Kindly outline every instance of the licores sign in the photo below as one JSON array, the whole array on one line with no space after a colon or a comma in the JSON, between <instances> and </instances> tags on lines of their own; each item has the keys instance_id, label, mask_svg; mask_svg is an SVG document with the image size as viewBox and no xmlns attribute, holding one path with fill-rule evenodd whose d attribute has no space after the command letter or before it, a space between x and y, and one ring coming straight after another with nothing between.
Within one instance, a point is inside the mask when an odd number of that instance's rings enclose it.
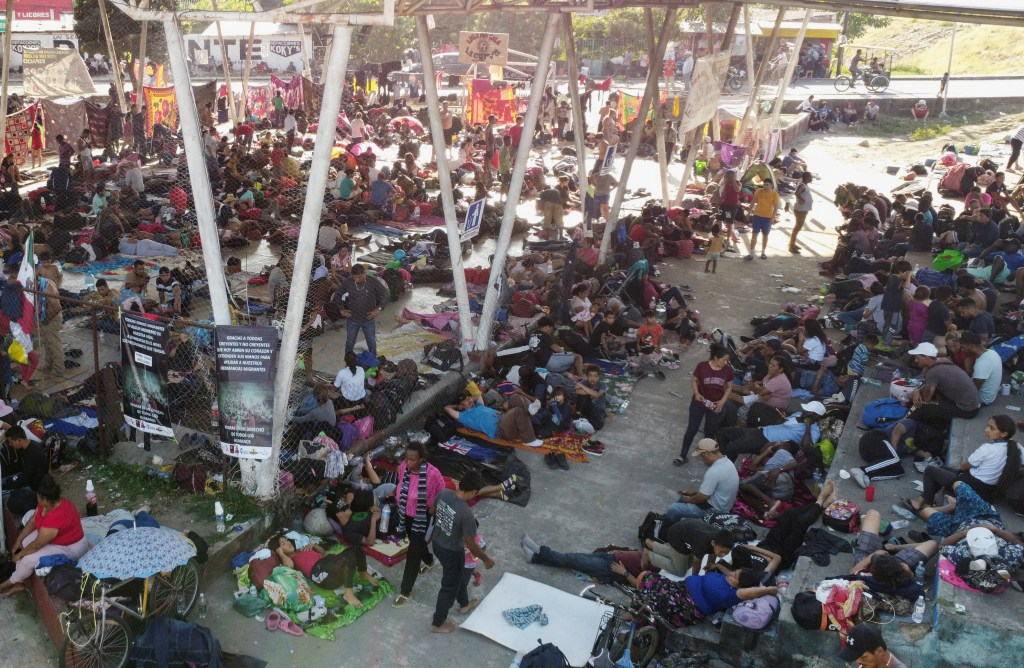
<instances>
[{"instance_id":1,"label":"licores sign","mask_svg":"<svg viewBox=\"0 0 1024 668\"><path fill-rule=\"evenodd\" d=\"M508 33L492 33L461 31L459 41L459 62L467 64L505 65L508 58Z\"/></svg>"}]
</instances>

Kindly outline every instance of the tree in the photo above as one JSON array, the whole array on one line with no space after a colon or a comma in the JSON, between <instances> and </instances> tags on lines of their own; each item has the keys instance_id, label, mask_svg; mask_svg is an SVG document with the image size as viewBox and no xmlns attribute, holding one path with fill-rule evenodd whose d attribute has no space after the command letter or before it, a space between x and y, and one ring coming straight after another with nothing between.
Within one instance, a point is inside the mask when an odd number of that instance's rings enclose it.
<instances>
[{"instance_id":1,"label":"tree","mask_svg":"<svg viewBox=\"0 0 1024 668\"><path fill-rule=\"evenodd\" d=\"M75 0L74 7L75 31L81 51L88 54L98 53L109 57L103 25L96 0ZM107 3L107 13L111 30L114 37L114 46L118 59L131 60L138 56L140 44L141 24ZM166 58L166 43L162 27L158 24L151 24L148 32L147 43L147 59L162 60Z\"/></svg>"},{"instance_id":2,"label":"tree","mask_svg":"<svg viewBox=\"0 0 1024 668\"><path fill-rule=\"evenodd\" d=\"M866 33L868 28L881 27L887 26L891 21L891 17L879 16L868 14L847 13L846 22L846 29L845 33L849 42L857 39Z\"/></svg>"}]
</instances>

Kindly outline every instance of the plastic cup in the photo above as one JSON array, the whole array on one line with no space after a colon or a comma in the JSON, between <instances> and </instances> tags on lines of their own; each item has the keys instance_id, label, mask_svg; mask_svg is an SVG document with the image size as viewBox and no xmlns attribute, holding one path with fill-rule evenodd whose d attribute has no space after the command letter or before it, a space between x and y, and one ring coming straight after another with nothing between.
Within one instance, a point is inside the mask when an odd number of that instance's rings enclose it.
<instances>
[{"instance_id":1,"label":"plastic cup","mask_svg":"<svg viewBox=\"0 0 1024 668\"><path fill-rule=\"evenodd\" d=\"M874 500L875 492L875 487L870 485L865 489L865 501L870 502Z\"/></svg>"}]
</instances>

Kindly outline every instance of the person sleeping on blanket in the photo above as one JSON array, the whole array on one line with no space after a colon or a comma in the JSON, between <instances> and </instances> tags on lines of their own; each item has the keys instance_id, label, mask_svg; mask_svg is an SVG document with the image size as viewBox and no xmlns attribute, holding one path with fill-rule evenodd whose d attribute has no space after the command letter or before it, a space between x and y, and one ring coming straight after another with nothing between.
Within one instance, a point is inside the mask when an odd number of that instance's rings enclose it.
<instances>
[{"instance_id":1,"label":"person sleeping on blanket","mask_svg":"<svg viewBox=\"0 0 1024 668\"><path fill-rule=\"evenodd\" d=\"M294 543L283 535L277 535L270 539L267 545L282 566L300 571L304 576L320 586L330 589L338 589L344 587L343 599L355 608L360 608L364 605L356 596L353 589L354 577L357 571L374 589L380 583L368 573L366 556L361 549L348 549L341 553L328 555L317 545L309 544L298 550Z\"/></svg>"},{"instance_id":2,"label":"person sleeping on blanket","mask_svg":"<svg viewBox=\"0 0 1024 668\"><path fill-rule=\"evenodd\" d=\"M521 395L510 396L504 404L502 413L486 406L481 395L476 396L466 395L456 404L444 406L445 412L464 426L483 433L492 439L520 440L529 447L540 447L544 442L536 437L529 411L530 402Z\"/></svg>"}]
</instances>

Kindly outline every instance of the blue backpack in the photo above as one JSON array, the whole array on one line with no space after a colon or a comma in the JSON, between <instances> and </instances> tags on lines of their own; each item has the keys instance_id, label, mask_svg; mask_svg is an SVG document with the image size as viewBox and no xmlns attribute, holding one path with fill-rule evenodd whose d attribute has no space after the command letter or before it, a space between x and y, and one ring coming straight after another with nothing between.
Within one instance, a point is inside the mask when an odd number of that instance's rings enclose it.
<instances>
[{"instance_id":1,"label":"blue backpack","mask_svg":"<svg viewBox=\"0 0 1024 668\"><path fill-rule=\"evenodd\" d=\"M879 399L871 402L866 405L863 411L861 419L864 426L870 429L875 428L881 428L889 423L897 421L906 416L908 409L896 399L886 398L888 399Z\"/></svg>"}]
</instances>

